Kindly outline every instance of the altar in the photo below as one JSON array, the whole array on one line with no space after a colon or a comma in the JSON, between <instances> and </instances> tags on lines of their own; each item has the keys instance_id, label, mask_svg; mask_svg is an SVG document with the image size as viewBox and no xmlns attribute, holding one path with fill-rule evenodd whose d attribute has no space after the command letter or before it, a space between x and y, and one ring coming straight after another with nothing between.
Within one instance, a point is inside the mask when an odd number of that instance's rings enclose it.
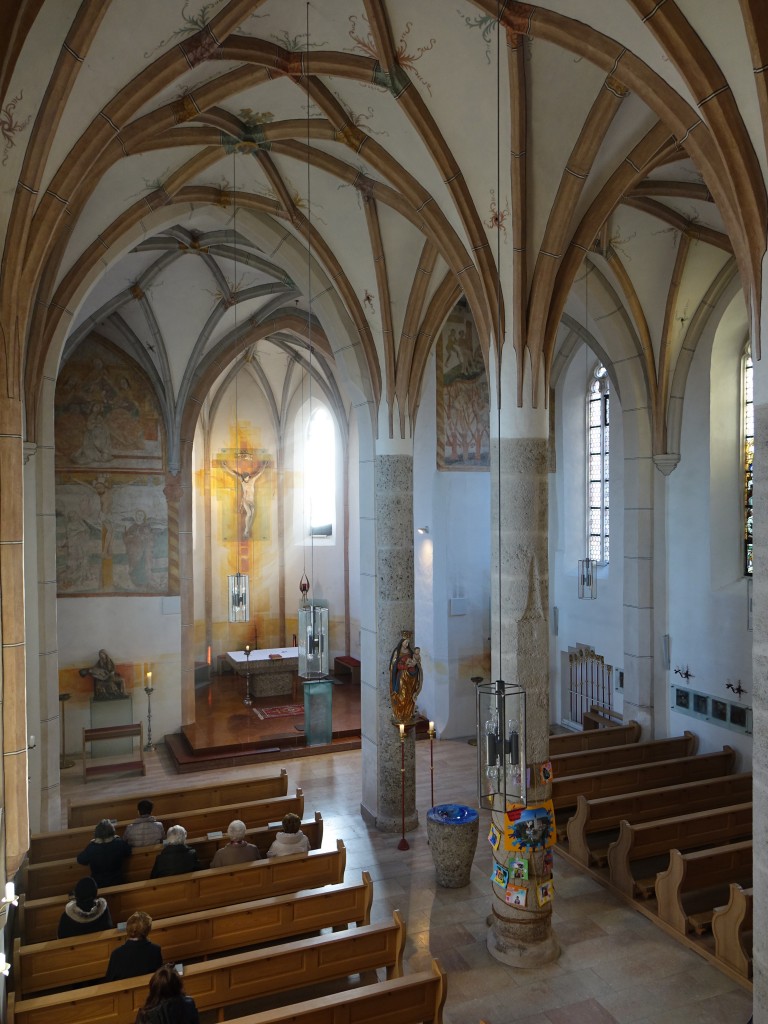
<instances>
[{"instance_id":1,"label":"altar","mask_svg":"<svg viewBox=\"0 0 768 1024\"><path fill-rule=\"evenodd\" d=\"M247 657L244 651L226 651L227 663L240 675L250 677L250 691L255 698L274 696L293 696L298 672L298 647L259 649L251 651Z\"/></svg>"}]
</instances>

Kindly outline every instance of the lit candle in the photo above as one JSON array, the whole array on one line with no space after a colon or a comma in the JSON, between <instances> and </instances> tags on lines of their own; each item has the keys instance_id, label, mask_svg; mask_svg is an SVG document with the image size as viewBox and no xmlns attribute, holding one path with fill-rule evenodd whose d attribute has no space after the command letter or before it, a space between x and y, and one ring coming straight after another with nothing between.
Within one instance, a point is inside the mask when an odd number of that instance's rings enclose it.
<instances>
[{"instance_id":1,"label":"lit candle","mask_svg":"<svg viewBox=\"0 0 768 1024\"><path fill-rule=\"evenodd\" d=\"M153 672L149 671L146 674L146 684L148 688L152 688L152 673Z\"/></svg>"},{"instance_id":2,"label":"lit candle","mask_svg":"<svg viewBox=\"0 0 768 1024\"><path fill-rule=\"evenodd\" d=\"M15 885L13 881L7 881L5 887L5 903L12 903L15 899Z\"/></svg>"},{"instance_id":3,"label":"lit candle","mask_svg":"<svg viewBox=\"0 0 768 1024\"><path fill-rule=\"evenodd\" d=\"M251 645L247 644L245 646L245 652L247 656L250 652L250 646Z\"/></svg>"},{"instance_id":4,"label":"lit candle","mask_svg":"<svg viewBox=\"0 0 768 1024\"><path fill-rule=\"evenodd\" d=\"M211 663L211 646L209 645L207 649L207 663L210 667Z\"/></svg>"},{"instance_id":5,"label":"lit candle","mask_svg":"<svg viewBox=\"0 0 768 1024\"><path fill-rule=\"evenodd\" d=\"M404 742L405 736L405 725L402 723L399 724L400 740L402 742Z\"/></svg>"}]
</instances>

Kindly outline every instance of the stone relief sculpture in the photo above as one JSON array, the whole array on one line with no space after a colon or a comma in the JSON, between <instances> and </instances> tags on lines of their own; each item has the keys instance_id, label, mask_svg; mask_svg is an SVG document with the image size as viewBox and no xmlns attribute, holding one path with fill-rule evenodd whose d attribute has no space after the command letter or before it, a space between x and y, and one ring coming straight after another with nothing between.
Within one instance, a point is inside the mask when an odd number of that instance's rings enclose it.
<instances>
[{"instance_id":1,"label":"stone relief sculpture","mask_svg":"<svg viewBox=\"0 0 768 1024\"><path fill-rule=\"evenodd\" d=\"M80 669L79 673L81 677L92 675L94 686L93 700L104 700L127 699L129 695L126 691L124 679L117 671L113 661L105 650L101 649L98 653L98 658L96 664Z\"/></svg>"},{"instance_id":2,"label":"stone relief sculpture","mask_svg":"<svg viewBox=\"0 0 768 1024\"><path fill-rule=\"evenodd\" d=\"M411 632L403 631L398 645L394 648L390 661L390 697L394 721L399 724L410 724L417 719L416 700L422 688L423 676L420 648L411 646Z\"/></svg>"}]
</instances>

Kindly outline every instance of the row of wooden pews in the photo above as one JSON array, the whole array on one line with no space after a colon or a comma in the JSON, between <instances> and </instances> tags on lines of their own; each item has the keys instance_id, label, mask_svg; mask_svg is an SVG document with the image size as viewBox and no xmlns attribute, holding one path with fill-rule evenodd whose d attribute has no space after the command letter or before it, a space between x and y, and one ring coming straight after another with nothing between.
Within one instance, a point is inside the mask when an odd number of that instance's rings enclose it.
<instances>
[{"instance_id":1,"label":"row of wooden pews","mask_svg":"<svg viewBox=\"0 0 768 1024\"><path fill-rule=\"evenodd\" d=\"M697 754L696 737L689 733L663 741L639 742L633 723L582 732L578 739L551 737L554 806L560 821L561 850L577 863L597 873L625 897L643 900L643 908L683 937L692 934L706 940L703 949L741 978L751 975L752 773L734 773L735 753L731 747L707 754Z\"/></svg>"},{"instance_id":2,"label":"row of wooden pews","mask_svg":"<svg viewBox=\"0 0 768 1024\"><path fill-rule=\"evenodd\" d=\"M124 885L101 889L115 921L123 921L137 909L149 910L154 918L151 938L161 945L165 959L184 963L184 986L201 1011L216 1010L221 1019L225 1009L267 997L295 996L290 1005L241 1018L266 1024L290 1020L316 1024L356 1019L393 1024L441 1023L446 991L446 979L436 960L429 971L402 978L405 924L396 910L391 922L370 925L373 885L365 871L359 884L345 883L346 849L339 839L334 849L322 849L323 817L319 813L301 825L313 848L307 853L157 879L147 877L161 846L133 850ZM141 793L105 808L101 802L70 807L68 831L32 837L26 892L21 898L7 1018L10 1024L58 1024L63 1020L102 1024L133 1020L147 993L148 976L112 983L102 982L110 954L125 938L120 928L71 939L52 939L72 885L85 871L73 858L92 836L91 822L107 813L131 821ZM223 831L234 816L246 821L249 839L265 854L280 826L273 822L290 810L303 814L303 793L287 797L287 776L284 770L278 776L241 783L183 789L183 806L174 793L154 800L156 814L167 824L202 824L194 843L203 866L228 839L208 836L205 831ZM318 999L302 999L310 987L331 982L344 990ZM378 979L380 971L386 978L376 984L345 988L350 975Z\"/></svg>"}]
</instances>

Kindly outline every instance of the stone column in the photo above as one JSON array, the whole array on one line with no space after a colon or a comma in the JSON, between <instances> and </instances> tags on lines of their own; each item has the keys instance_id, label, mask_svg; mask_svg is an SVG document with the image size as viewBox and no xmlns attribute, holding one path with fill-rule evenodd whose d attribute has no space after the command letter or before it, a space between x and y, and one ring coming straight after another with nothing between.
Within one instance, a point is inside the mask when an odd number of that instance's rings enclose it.
<instances>
[{"instance_id":1,"label":"stone column","mask_svg":"<svg viewBox=\"0 0 768 1024\"><path fill-rule=\"evenodd\" d=\"M194 556L192 530L192 440L181 439L181 466L177 476L167 474L164 492L168 503L169 552L171 548L171 531L176 528L178 538L178 590L180 597L181 621L180 637L181 645L180 657L181 725L188 725L196 722L194 673L195 667L194 604ZM169 585L172 578L169 565Z\"/></svg>"},{"instance_id":2,"label":"stone column","mask_svg":"<svg viewBox=\"0 0 768 1024\"><path fill-rule=\"evenodd\" d=\"M540 395L537 409L531 408L530 383L523 382L524 408L517 408L514 354L509 344L502 369L501 417L492 410L491 476L492 562L491 598L492 678L520 684L526 690L526 760L530 770L528 805L540 804L551 797L551 782L541 783L538 768L548 757L549 714L548 537L548 412ZM507 905L502 888L491 884L492 902L487 947L494 958L515 967L536 968L556 958L560 950L552 929L552 901L539 908L535 883L531 878L525 909ZM544 854L542 850L529 855L529 873L541 877Z\"/></svg>"},{"instance_id":3,"label":"stone column","mask_svg":"<svg viewBox=\"0 0 768 1024\"><path fill-rule=\"evenodd\" d=\"M410 441L382 443L373 461L373 521L366 525L361 521L361 549L367 550L366 533L370 542L370 573L362 566L363 575L362 642L371 658L363 657L363 666L375 662L376 679L363 679L363 799L361 809L363 817L384 832L398 833L402 828L401 747L398 727L393 723L389 692L389 665L392 652L399 642L403 630L413 631L414 611L413 502L413 460ZM415 805L415 731L408 729L405 742L405 830L413 830L419 822ZM361 493L361 520L365 514L364 497Z\"/></svg>"},{"instance_id":4,"label":"stone column","mask_svg":"<svg viewBox=\"0 0 768 1024\"><path fill-rule=\"evenodd\" d=\"M753 709L753 833L755 837L753 872L754 905L753 910L753 996L755 1024L768 1024L768 849L764 840L768 818L768 364L768 331L762 331L762 358L754 361L754 406L755 428L754 489L753 493L754 525L753 631L752 637L753 655L752 705ZM763 288L763 309L768 309L768 282ZM768 268L764 266L764 281Z\"/></svg>"}]
</instances>

